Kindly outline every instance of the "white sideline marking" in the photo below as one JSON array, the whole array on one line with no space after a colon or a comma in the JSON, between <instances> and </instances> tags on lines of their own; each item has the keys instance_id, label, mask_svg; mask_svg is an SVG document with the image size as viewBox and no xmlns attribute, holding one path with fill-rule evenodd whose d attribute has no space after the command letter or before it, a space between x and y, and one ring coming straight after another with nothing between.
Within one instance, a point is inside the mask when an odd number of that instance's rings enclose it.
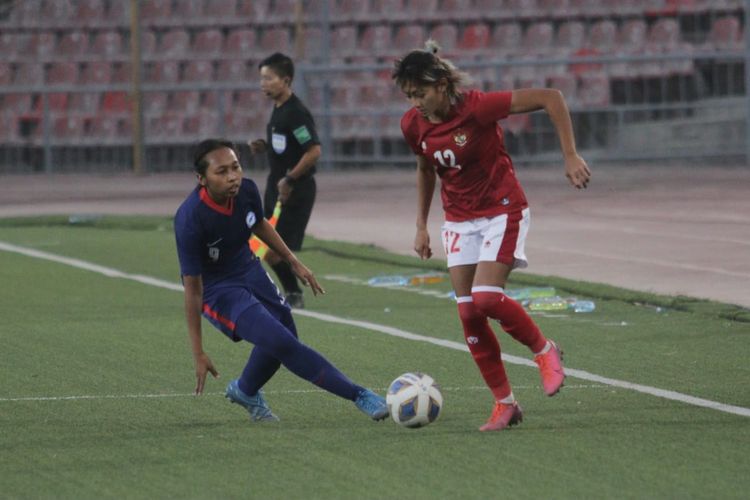
<instances>
[{"instance_id":1,"label":"white sideline marking","mask_svg":"<svg viewBox=\"0 0 750 500\"><path fill-rule=\"evenodd\" d=\"M661 398L741 416L750 417L750 409L691 396L677 392L596 375L582 370L565 368L568 376L588 381L635 391ZM98 273L109 277L127 279L154 286L177 291L183 291L183 286L156 278L135 274L129 274L118 270L79 260L19 246L0 241L0 250L16 253L26 256L47 260ZM295 310L294 314L308 317L331 323L342 324L379 332L400 338L428 343L456 350L468 352L468 347L464 344L448 340L434 338L412 333L396 328L360 320L351 320L327 314L304 310ZM536 368L536 364L530 360L512 355L502 354L503 360L507 362Z\"/></svg>"}]
</instances>

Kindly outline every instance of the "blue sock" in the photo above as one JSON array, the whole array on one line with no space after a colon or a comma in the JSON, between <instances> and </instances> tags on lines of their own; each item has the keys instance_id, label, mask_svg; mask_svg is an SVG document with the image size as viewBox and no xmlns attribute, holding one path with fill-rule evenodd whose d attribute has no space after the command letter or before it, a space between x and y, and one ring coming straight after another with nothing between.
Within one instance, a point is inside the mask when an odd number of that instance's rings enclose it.
<instances>
[{"instance_id":1,"label":"blue sock","mask_svg":"<svg viewBox=\"0 0 750 500\"><path fill-rule=\"evenodd\" d=\"M327 391L346 399L355 400L362 387L355 384L320 354L299 341L293 332L270 314L263 306L258 304L247 309L236 322L235 334L256 346L251 355L240 379L240 387L247 395L254 395L257 391L273 374L278 367L273 364L269 358L274 359L282 364L293 373Z\"/></svg>"}]
</instances>

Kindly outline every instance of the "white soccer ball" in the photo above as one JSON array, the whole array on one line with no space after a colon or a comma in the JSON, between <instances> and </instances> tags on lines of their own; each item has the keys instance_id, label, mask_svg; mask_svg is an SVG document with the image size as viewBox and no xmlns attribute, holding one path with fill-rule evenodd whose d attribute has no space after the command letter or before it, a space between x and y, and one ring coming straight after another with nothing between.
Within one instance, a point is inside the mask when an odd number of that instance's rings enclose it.
<instances>
[{"instance_id":1,"label":"white soccer ball","mask_svg":"<svg viewBox=\"0 0 750 500\"><path fill-rule=\"evenodd\" d=\"M433 422L439 417L443 404L443 398L438 385L431 376L416 372L404 374L396 378L391 384L387 392L386 401L391 417L396 423L409 428L417 428L425 426Z\"/></svg>"}]
</instances>

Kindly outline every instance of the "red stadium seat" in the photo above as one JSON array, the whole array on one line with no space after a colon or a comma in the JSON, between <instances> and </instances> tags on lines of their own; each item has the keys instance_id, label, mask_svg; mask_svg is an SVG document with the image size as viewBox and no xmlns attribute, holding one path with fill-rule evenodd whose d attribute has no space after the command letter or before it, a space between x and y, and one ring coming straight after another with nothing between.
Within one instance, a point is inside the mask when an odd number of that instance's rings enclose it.
<instances>
[{"instance_id":1,"label":"red stadium seat","mask_svg":"<svg viewBox=\"0 0 750 500\"><path fill-rule=\"evenodd\" d=\"M17 67L12 80L14 85L41 85L44 81L44 68L42 64L38 63L20 63Z\"/></svg>"},{"instance_id":2,"label":"red stadium seat","mask_svg":"<svg viewBox=\"0 0 750 500\"><path fill-rule=\"evenodd\" d=\"M256 52L257 48L256 35L256 31L252 29L237 29L229 32L226 41L226 52L230 55L249 57L252 54Z\"/></svg>"},{"instance_id":3,"label":"red stadium seat","mask_svg":"<svg viewBox=\"0 0 750 500\"><path fill-rule=\"evenodd\" d=\"M614 49L616 41L617 32L617 28L614 22L610 20L602 20L593 23L590 29L587 44L588 47L597 51L600 53L611 53Z\"/></svg>"},{"instance_id":4,"label":"red stadium seat","mask_svg":"<svg viewBox=\"0 0 750 500\"><path fill-rule=\"evenodd\" d=\"M146 76L145 80L150 82L159 83L178 83L180 79L180 72L179 63L176 61L157 61L150 64L150 72L147 66Z\"/></svg>"},{"instance_id":5,"label":"red stadium seat","mask_svg":"<svg viewBox=\"0 0 750 500\"><path fill-rule=\"evenodd\" d=\"M647 43L661 49L673 49L680 45L681 41L679 24L677 20L673 18L660 18L648 29Z\"/></svg>"},{"instance_id":6,"label":"red stadium seat","mask_svg":"<svg viewBox=\"0 0 750 500\"><path fill-rule=\"evenodd\" d=\"M452 23L442 23L444 24L439 24L433 27L429 36L439 44L444 54L448 57L455 53L458 45L458 29L456 25Z\"/></svg>"},{"instance_id":7,"label":"red stadium seat","mask_svg":"<svg viewBox=\"0 0 750 500\"><path fill-rule=\"evenodd\" d=\"M520 24L516 23L506 23L496 25L493 30L489 46L490 50L494 53L498 53L502 55L507 55L516 54L520 51L523 38L522 30Z\"/></svg>"},{"instance_id":8,"label":"red stadium seat","mask_svg":"<svg viewBox=\"0 0 750 500\"><path fill-rule=\"evenodd\" d=\"M103 0L77 0L76 24L88 27L98 27L102 22L105 17L105 5Z\"/></svg>"},{"instance_id":9,"label":"red stadium seat","mask_svg":"<svg viewBox=\"0 0 750 500\"><path fill-rule=\"evenodd\" d=\"M23 93L19 94L4 94L3 99L3 112L9 112L16 115L25 115L31 113L33 108L32 95L29 93Z\"/></svg>"},{"instance_id":10,"label":"red stadium seat","mask_svg":"<svg viewBox=\"0 0 750 500\"><path fill-rule=\"evenodd\" d=\"M377 56L390 54L391 50L391 29L389 25L371 25L366 28L363 33L359 45L361 53L366 56Z\"/></svg>"},{"instance_id":11,"label":"red stadium seat","mask_svg":"<svg viewBox=\"0 0 750 500\"><path fill-rule=\"evenodd\" d=\"M115 58L124 54L122 44L122 37L117 31L103 31L96 34L93 40L91 48L92 53L103 58ZM143 47L140 48L143 52Z\"/></svg>"},{"instance_id":12,"label":"red stadium seat","mask_svg":"<svg viewBox=\"0 0 750 500\"><path fill-rule=\"evenodd\" d=\"M618 33L617 40L619 46L628 52L636 52L641 50L645 46L647 30L645 21L641 19L632 19L625 22L621 27Z\"/></svg>"},{"instance_id":13,"label":"red stadium seat","mask_svg":"<svg viewBox=\"0 0 750 500\"><path fill-rule=\"evenodd\" d=\"M290 34L288 29L284 28L271 28L263 31L260 41L260 48L262 53L269 54L276 52L289 53L292 47Z\"/></svg>"},{"instance_id":14,"label":"red stadium seat","mask_svg":"<svg viewBox=\"0 0 750 500\"><path fill-rule=\"evenodd\" d=\"M208 29L197 33L193 45L193 52L201 54L212 54L217 55L221 53L223 48L224 38L222 32L217 29Z\"/></svg>"},{"instance_id":15,"label":"red stadium seat","mask_svg":"<svg viewBox=\"0 0 750 500\"><path fill-rule=\"evenodd\" d=\"M231 108L237 112L246 114L249 113L255 114L260 110L268 109L270 114L271 103L260 90L241 90L233 92Z\"/></svg>"},{"instance_id":16,"label":"red stadium seat","mask_svg":"<svg viewBox=\"0 0 750 500\"><path fill-rule=\"evenodd\" d=\"M566 53L571 53L585 46L586 40L585 28L583 23L578 21L563 22L557 30L555 48Z\"/></svg>"},{"instance_id":17,"label":"red stadium seat","mask_svg":"<svg viewBox=\"0 0 750 500\"><path fill-rule=\"evenodd\" d=\"M426 33L423 26L416 24L406 24L397 28L393 41L393 49L400 53L409 51L423 47L426 40Z\"/></svg>"},{"instance_id":18,"label":"red stadium seat","mask_svg":"<svg viewBox=\"0 0 750 500\"><path fill-rule=\"evenodd\" d=\"M219 61L216 76L217 81L224 82L245 82L254 78L255 77L249 74L246 61L242 59L226 59Z\"/></svg>"},{"instance_id":19,"label":"red stadium seat","mask_svg":"<svg viewBox=\"0 0 750 500\"><path fill-rule=\"evenodd\" d=\"M335 19L347 22L350 22L365 19L367 18L369 7L369 0L337 0L333 14Z\"/></svg>"},{"instance_id":20,"label":"red stadium seat","mask_svg":"<svg viewBox=\"0 0 750 500\"><path fill-rule=\"evenodd\" d=\"M142 110L145 115L152 116L160 116L167 110L169 97L168 92L152 91L142 93Z\"/></svg>"},{"instance_id":21,"label":"red stadium seat","mask_svg":"<svg viewBox=\"0 0 750 500\"><path fill-rule=\"evenodd\" d=\"M483 52L489 47L490 35L490 28L485 23L475 23L465 27L461 35L458 45L458 50L469 52Z\"/></svg>"},{"instance_id":22,"label":"red stadium seat","mask_svg":"<svg viewBox=\"0 0 750 500\"><path fill-rule=\"evenodd\" d=\"M355 54L357 50L357 28L352 25L342 25L334 28L331 35L331 43L332 55L341 57L348 56Z\"/></svg>"},{"instance_id":23,"label":"red stadium seat","mask_svg":"<svg viewBox=\"0 0 750 500\"><path fill-rule=\"evenodd\" d=\"M171 98L169 101L168 109L173 112L183 112L187 114L191 114L195 113L199 110L201 103L201 95L199 91L191 90L180 90L172 93Z\"/></svg>"},{"instance_id":24,"label":"red stadium seat","mask_svg":"<svg viewBox=\"0 0 750 500\"><path fill-rule=\"evenodd\" d=\"M139 12L142 21L149 23L150 22L156 22L165 20L169 18L171 14L171 0L142 0Z\"/></svg>"},{"instance_id":25,"label":"red stadium seat","mask_svg":"<svg viewBox=\"0 0 750 500\"><path fill-rule=\"evenodd\" d=\"M78 82L79 70L77 63L65 62L59 62L51 64L47 73L46 83L53 85L57 85L66 84L71 85Z\"/></svg>"},{"instance_id":26,"label":"red stadium seat","mask_svg":"<svg viewBox=\"0 0 750 500\"><path fill-rule=\"evenodd\" d=\"M744 46L743 35L740 21L738 17L734 16L726 16L713 19L706 43L706 48L710 50L741 50Z\"/></svg>"},{"instance_id":27,"label":"red stadium seat","mask_svg":"<svg viewBox=\"0 0 750 500\"><path fill-rule=\"evenodd\" d=\"M179 57L187 54L190 48L190 38L188 32L179 28L163 33L160 40L158 51L160 56L165 57Z\"/></svg>"},{"instance_id":28,"label":"red stadium seat","mask_svg":"<svg viewBox=\"0 0 750 500\"><path fill-rule=\"evenodd\" d=\"M112 65L105 61L91 61L85 65L81 74L81 83L89 85L106 85L112 81Z\"/></svg>"},{"instance_id":29,"label":"red stadium seat","mask_svg":"<svg viewBox=\"0 0 750 500\"><path fill-rule=\"evenodd\" d=\"M208 115L201 113L203 114L188 114L184 120L183 129L183 133L194 141L196 141L206 137L212 137L218 135L219 125L218 117L214 115Z\"/></svg>"},{"instance_id":30,"label":"red stadium seat","mask_svg":"<svg viewBox=\"0 0 750 500\"><path fill-rule=\"evenodd\" d=\"M79 31L72 31L64 34L60 40L57 50L57 53L67 58L74 58L84 56L88 51L89 39L86 33Z\"/></svg>"},{"instance_id":31,"label":"red stadium seat","mask_svg":"<svg viewBox=\"0 0 750 500\"><path fill-rule=\"evenodd\" d=\"M42 31L32 35L30 40L28 54L33 58L40 60L45 60L52 59L55 51L57 41L54 32Z\"/></svg>"},{"instance_id":32,"label":"red stadium seat","mask_svg":"<svg viewBox=\"0 0 750 500\"><path fill-rule=\"evenodd\" d=\"M262 22L267 20L269 15L269 0L238 0L237 9L237 15L245 22L251 21L252 22Z\"/></svg>"},{"instance_id":33,"label":"red stadium seat","mask_svg":"<svg viewBox=\"0 0 750 500\"><path fill-rule=\"evenodd\" d=\"M607 106L610 102L610 83L607 75L600 73L590 73L580 76L580 85L578 91L578 99L580 104L588 106Z\"/></svg>"},{"instance_id":34,"label":"red stadium seat","mask_svg":"<svg viewBox=\"0 0 750 500\"><path fill-rule=\"evenodd\" d=\"M102 102L102 110L107 113L114 114L124 114L130 112L130 102L127 92L114 91L112 92L107 92L103 95Z\"/></svg>"},{"instance_id":35,"label":"red stadium seat","mask_svg":"<svg viewBox=\"0 0 750 500\"><path fill-rule=\"evenodd\" d=\"M196 61L189 61L186 66L183 74L182 81L187 82L199 82L208 83L213 81L214 69L212 61L204 60L200 60Z\"/></svg>"},{"instance_id":36,"label":"red stadium seat","mask_svg":"<svg viewBox=\"0 0 750 500\"><path fill-rule=\"evenodd\" d=\"M68 100L68 107L71 112L74 113L86 115L91 115L97 113L100 109L102 93L80 92L70 93Z\"/></svg>"},{"instance_id":37,"label":"red stadium seat","mask_svg":"<svg viewBox=\"0 0 750 500\"><path fill-rule=\"evenodd\" d=\"M208 19L219 20L223 19L226 20L234 20L237 15L235 1L219 0L205 0L204 7L204 17Z\"/></svg>"}]
</instances>

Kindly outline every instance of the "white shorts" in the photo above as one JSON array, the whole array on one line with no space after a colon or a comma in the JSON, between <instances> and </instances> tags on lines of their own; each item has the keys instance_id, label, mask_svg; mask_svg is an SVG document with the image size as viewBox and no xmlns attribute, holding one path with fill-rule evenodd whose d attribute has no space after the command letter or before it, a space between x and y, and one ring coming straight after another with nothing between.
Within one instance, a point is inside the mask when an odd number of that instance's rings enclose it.
<instances>
[{"instance_id":1,"label":"white shorts","mask_svg":"<svg viewBox=\"0 0 750 500\"><path fill-rule=\"evenodd\" d=\"M441 233L449 268L460 265L476 264L481 261L500 262L515 268L525 268L528 264L525 254L525 241L530 223L530 209L525 207L522 211L499 215L491 218L485 217L462 222L444 222Z\"/></svg>"}]
</instances>

